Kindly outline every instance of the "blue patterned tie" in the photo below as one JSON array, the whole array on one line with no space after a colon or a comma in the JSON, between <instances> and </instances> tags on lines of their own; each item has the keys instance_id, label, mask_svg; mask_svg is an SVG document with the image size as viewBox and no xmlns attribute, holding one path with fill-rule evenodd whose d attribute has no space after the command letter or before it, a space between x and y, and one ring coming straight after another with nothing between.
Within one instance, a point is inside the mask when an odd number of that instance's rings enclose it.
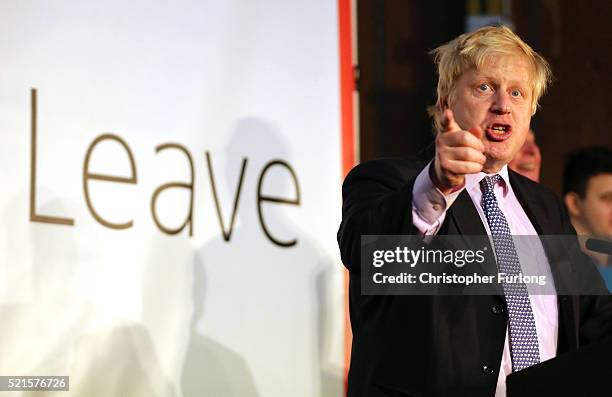
<instances>
[{"instance_id":1,"label":"blue patterned tie","mask_svg":"<svg viewBox=\"0 0 612 397\"><path fill-rule=\"evenodd\" d=\"M540 362L540 358L535 321L530 302L527 289L524 283L502 283L509 316L509 336L513 371L518 371ZM499 271L508 275L517 275L522 271L507 221L499 207L494 192L494 186L502 179L500 175L486 176L479 182L483 192L482 201L482 206L490 228Z\"/></svg>"}]
</instances>

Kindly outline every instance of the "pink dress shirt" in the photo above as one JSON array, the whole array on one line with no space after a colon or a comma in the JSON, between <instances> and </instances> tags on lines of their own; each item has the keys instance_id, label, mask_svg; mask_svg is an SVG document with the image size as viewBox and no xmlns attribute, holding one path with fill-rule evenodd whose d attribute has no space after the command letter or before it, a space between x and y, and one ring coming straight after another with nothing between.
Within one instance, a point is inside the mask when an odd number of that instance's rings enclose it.
<instances>
[{"instance_id":1,"label":"pink dress shirt","mask_svg":"<svg viewBox=\"0 0 612 397\"><path fill-rule=\"evenodd\" d=\"M483 173L471 174L466 175L465 186L461 189L445 196L434 185L429 177L429 164L417 177L413 190L413 200L412 204L413 224L423 235L435 235L444 221L447 209L451 206L462 190L466 190L475 206L487 233L491 234L481 203L482 194L479 183L487 174ZM530 300L535 319L541 362L555 357L556 353L558 332L558 315L557 298L555 294L530 294ZM509 182L507 164L497 173L503 178L503 183L498 183L494 189L498 204L507 219L512 236L538 235L516 197ZM541 243L535 239L515 238L515 243L523 273L545 275L547 280L552 280L552 276L549 263ZM505 379L512 371L508 333L507 329L495 397L506 397Z\"/></svg>"}]
</instances>

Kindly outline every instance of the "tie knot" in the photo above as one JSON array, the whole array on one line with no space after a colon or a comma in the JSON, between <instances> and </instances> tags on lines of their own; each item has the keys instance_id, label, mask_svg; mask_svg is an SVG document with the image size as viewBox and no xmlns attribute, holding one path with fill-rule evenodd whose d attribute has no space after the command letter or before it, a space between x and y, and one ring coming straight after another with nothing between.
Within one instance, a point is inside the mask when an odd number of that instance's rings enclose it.
<instances>
[{"instance_id":1,"label":"tie knot","mask_svg":"<svg viewBox=\"0 0 612 397\"><path fill-rule=\"evenodd\" d=\"M500 175L496 174L491 176L486 176L480 181L480 185L483 192L484 193L493 192L494 186L502 179Z\"/></svg>"}]
</instances>

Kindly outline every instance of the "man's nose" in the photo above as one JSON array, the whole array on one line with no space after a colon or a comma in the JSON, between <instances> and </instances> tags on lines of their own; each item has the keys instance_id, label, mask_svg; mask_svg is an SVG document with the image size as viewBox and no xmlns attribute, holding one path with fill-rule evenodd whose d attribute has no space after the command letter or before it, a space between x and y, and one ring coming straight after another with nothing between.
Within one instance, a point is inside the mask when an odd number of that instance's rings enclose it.
<instances>
[{"instance_id":1,"label":"man's nose","mask_svg":"<svg viewBox=\"0 0 612 397\"><path fill-rule=\"evenodd\" d=\"M493 101L491 109L492 112L498 114L509 114L511 111L509 94L502 90L498 90L493 97Z\"/></svg>"}]
</instances>

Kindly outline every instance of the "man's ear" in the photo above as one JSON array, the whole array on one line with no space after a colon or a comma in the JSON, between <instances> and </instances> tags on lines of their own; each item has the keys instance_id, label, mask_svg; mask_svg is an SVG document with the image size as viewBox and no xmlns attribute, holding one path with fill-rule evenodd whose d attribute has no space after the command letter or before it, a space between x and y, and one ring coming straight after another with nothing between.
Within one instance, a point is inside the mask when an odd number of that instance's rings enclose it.
<instances>
[{"instance_id":1,"label":"man's ear","mask_svg":"<svg viewBox=\"0 0 612 397\"><path fill-rule=\"evenodd\" d=\"M581 199L576 192L568 192L564 197L564 201L569 213L572 218L578 218L581 213Z\"/></svg>"}]
</instances>

